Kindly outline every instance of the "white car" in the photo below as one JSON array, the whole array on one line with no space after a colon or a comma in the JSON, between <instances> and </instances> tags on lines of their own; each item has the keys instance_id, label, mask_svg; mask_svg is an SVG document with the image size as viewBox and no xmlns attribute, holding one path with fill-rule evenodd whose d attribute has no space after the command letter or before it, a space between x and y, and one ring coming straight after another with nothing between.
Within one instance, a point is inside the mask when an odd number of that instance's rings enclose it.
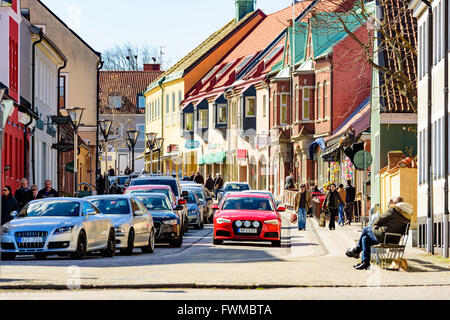
<instances>
[{"instance_id":1,"label":"white car","mask_svg":"<svg viewBox=\"0 0 450 320\"><path fill-rule=\"evenodd\" d=\"M33 255L39 259L43 259L50 255L59 254L57 255L69 254L74 259L84 259L88 252L100 251L103 257L113 257L115 252L115 229L112 221L101 213L93 204L86 200L74 198L49 198L29 202L19 213L15 212L11 214L14 219L4 224L1 228L1 260L14 260L17 255Z\"/></svg>"},{"instance_id":2,"label":"white car","mask_svg":"<svg viewBox=\"0 0 450 320\"><path fill-rule=\"evenodd\" d=\"M132 255L134 248L141 248L142 252L147 253L153 253L155 245L155 230L153 220L143 203L131 193L130 195L114 195L92 196L84 198L94 204L104 215L112 220L115 228L116 244L122 254Z\"/></svg>"}]
</instances>

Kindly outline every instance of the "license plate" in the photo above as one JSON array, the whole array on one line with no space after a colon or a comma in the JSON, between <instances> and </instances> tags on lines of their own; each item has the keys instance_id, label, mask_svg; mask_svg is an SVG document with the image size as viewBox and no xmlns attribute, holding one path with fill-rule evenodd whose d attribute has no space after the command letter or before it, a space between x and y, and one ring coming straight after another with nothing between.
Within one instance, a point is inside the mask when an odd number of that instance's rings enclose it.
<instances>
[{"instance_id":1,"label":"license plate","mask_svg":"<svg viewBox=\"0 0 450 320\"><path fill-rule=\"evenodd\" d=\"M24 238L19 238L19 243L38 243L43 242L42 239L42 237L26 237Z\"/></svg>"},{"instance_id":2,"label":"license plate","mask_svg":"<svg viewBox=\"0 0 450 320\"><path fill-rule=\"evenodd\" d=\"M257 229L251 228L239 228L238 231L238 233L257 233Z\"/></svg>"}]
</instances>

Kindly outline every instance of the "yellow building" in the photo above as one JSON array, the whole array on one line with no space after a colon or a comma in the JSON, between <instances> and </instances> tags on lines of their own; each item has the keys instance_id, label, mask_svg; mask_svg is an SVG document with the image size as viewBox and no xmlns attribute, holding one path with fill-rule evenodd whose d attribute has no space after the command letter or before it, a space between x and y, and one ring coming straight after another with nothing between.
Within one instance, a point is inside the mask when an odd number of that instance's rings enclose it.
<instances>
[{"instance_id":1,"label":"yellow building","mask_svg":"<svg viewBox=\"0 0 450 320\"><path fill-rule=\"evenodd\" d=\"M146 100L146 133L156 133L158 138L164 138L161 150L161 172L177 172L190 173L198 170L199 144L191 143L182 137L182 122L180 106L186 95L195 89L195 85L231 50L264 18L264 14L259 10L248 13L243 19L233 19L222 28L213 34L196 48L179 61L150 85L144 93ZM158 165L158 152L154 150L152 162L150 152L147 146L146 153L146 170L155 172Z\"/></svg>"}]
</instances>

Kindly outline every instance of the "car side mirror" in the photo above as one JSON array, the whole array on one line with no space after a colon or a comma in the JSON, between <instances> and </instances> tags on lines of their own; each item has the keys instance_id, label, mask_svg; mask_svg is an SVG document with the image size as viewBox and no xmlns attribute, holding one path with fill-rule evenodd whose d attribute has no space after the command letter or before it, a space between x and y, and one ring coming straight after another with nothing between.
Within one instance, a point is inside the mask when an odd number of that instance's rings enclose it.
<instances>
[{"instance_id":1,"label":"car side mirror","mask_svg":"<svg viewBox=\"0 0 450 320\"><path fill-rule=\"evenodd\" d=\"M277 210L278 212L282 212L286 211L286 208L281 206L280 207L279 206Z\"/></svg>"},{"instance_id":2,"label":"car side mirror","mask_svg":"<svg viewBox=\"0 0 450 320\"><path fill-rule=\"evenodd\" d=\"M182 197L188 197L189 195L188 191L184 190L186 191L182 191L181 193Z\"/></svg>"},{"instance_id":3,"label":"car side mirror","mask_svg":"<svg viewBox=\"0 0 450 320\"><path fill-rule=\"evenodd\" d=\"M216 204L213 204L212 207L213 210L218 210L219 208L220 207Z\"/></svg>"},{"instance_id":4,"label":"car side mirror","mask_svg":"<svg viewBox=\"0 0 450 320\"><path fill-rule=\"evenodd\" d=\"M138 211L134 211L134 215L137 216L141 216L145 213L141 210L136 210Z\"/></svg>"},{"instance_id":5,"label":"car side mirror","mask_svg":"<svg viewBox=\"0 0 450 320\"><path fill-rule=\"evenodd\" d=\"M176 211L180 211L183 210L184 207L181 205L177 205L174 210Z\"/></svg>"},{"instance_id":6,"label":"car side mirror","mask_svg":"<svg viewBox=\"0 0 450 320\"><path fill-rule=\"evenodd\" d=\"M87 215L85 216L91 216L96 214L96 211L92 209L87 209L85 214Z\"/></svg>"},{"instance_id":7,"label":"car side mirror","mask_svg":"<svg viewBox=\"0 0 450 320\"><path fill-rule=\"evenodd\" d=\"M20 216L19 215L18 211L14 211L10 213L10 215L12 218L16 218Z\"/></svg>"}]
</instances>

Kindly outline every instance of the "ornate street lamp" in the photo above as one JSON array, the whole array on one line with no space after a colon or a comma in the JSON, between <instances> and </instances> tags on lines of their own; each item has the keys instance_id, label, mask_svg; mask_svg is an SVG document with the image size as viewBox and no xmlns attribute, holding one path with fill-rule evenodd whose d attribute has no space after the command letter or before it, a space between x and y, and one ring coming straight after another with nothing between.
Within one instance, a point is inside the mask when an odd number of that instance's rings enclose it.
<instances>
[{"instance_id":1,"label":"ornate street lamp","mask_svg":"<svg viewBox=\"0 0 450 320\"><path fill-rule=\"evenodd\" d=\"M98 122L99 127L104 139L104 147L103 147L105 154L105 192L109 194L109 179L107 178L109 174L108 173L108 140L113 122L112 120L102 120Z\"/></svg>"},{"instance_id":2,"label":"ornate street lamp","mask_svg":"<svg viewBox=\"0 0 450 320\"><path fill-rule=\"evenodd\" d=\"M74 107L76 108L67 109L67 111L71 119L73 128L74 130L74 194L76 197L77 193L77 190L78 162L77 156L78 152L78 129L80 125L82 116L84 111L84 108Z\"/></svg>"},{"instance_id":3,"label":"ornate street lamp","mask_svg":"<svg viewBox=\"0 0 450 320\"><path fill-rule=\"evenodd\" d=\"M129 156L128 167L131 167L131 154L132 146L130 141L128 140L130 139L125 139L129 152Z\"/></svg>"},{"instance_id":4,"label":"ornate street lamp","mask_svg":"<svg viewBox=\"0 0 450 320\"><path fill-rule=\"evenodd\" d=\"M164 138L160 137L162 138L157 138L155 141L155 146L157 150L158 148L158 173L161 173L161 162L160 164L161 156L161 150L164 140Z\"/></svg>"},{"instance_id":5,"label":"ornate street lamp","mask_svg":"<svg viewBox=\"0 0 450 320\"><path fill-rule=\"evenodd\" d=\"M146 133L146 137L147 141L146 142L147 146L150 150L150 173L153 173L152 169L153 157L153 150L155 146L155 141L156 139L157 133L149 132L151 133Z\"/></svg>"},{"instance_id":6,"label":"ornate street lamp","mask_svg":"<svg viewBox=\"0 0 450 320\"><path fill-rule=\"evenodd\" d=\"M135 172L135 168L134 149L139 135L139 131L135 130L128 130L127 133L128 137L127 141L128 140L132 148L132 170L133 174Z\"/></svg>"}]
</instances>

